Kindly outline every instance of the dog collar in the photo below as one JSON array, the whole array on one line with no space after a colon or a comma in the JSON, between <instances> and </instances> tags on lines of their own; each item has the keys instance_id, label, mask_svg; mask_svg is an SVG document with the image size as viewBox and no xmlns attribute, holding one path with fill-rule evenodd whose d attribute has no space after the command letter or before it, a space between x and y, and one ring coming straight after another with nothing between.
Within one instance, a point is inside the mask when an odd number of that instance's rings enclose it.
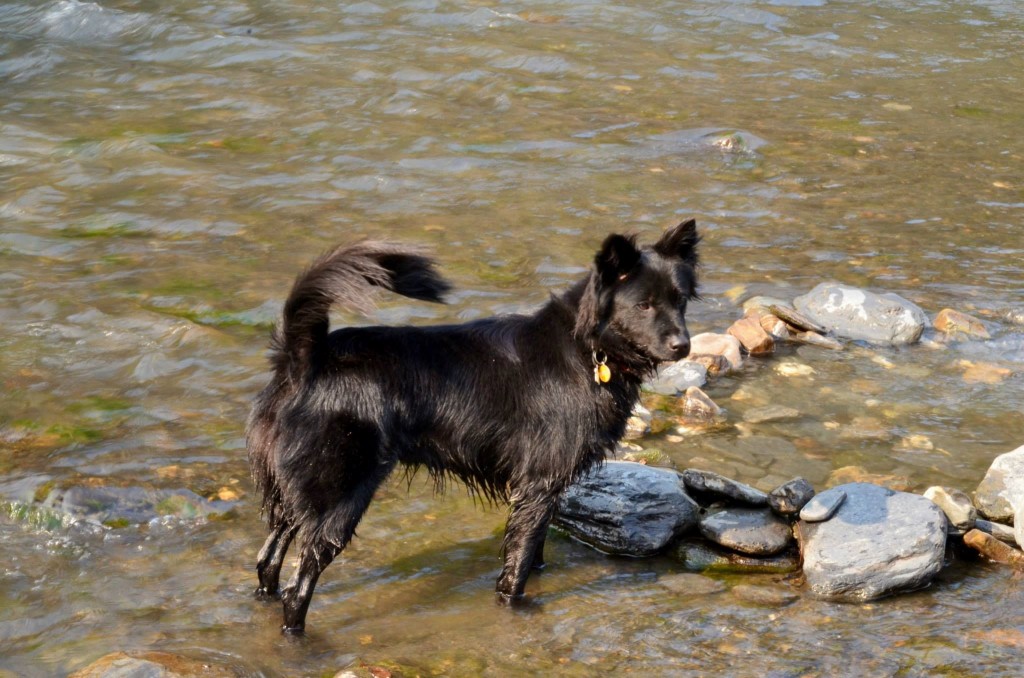
<instances>
[{"instance_id":1,"label":"dog collar","mask_svg":"<svg viewBox=\"0 0 1024 678\"><path fill-rule=\"evenodd\" d=\"M606 383L610 380L612 375L611 370L607 364L607 355L602 351L592 351L592 358L594 365L594 379L596 383Z\"/></svg>"}]
</instances>

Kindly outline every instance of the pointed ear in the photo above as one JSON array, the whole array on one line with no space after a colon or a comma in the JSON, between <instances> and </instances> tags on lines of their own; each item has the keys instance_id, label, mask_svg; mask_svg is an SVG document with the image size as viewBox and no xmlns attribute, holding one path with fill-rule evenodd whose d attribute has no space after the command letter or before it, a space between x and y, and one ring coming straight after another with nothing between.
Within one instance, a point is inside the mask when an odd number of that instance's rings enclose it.
<instances>
[{"instance_id":1,"label":"pointed ear","mask_svg":"<svg viewBox=\"0 0 1024 678\"><path fill-rule=\"evenodd\" d=\"M701 239L696 230L696 223L694 219L690 219L666 231L654 246L654 250L659 254L667 258L675 257L692 266L698 263L697 245Z\"/></svg>"},{"instance_id":2,"label":"pointed ear","mask_svg":"<svg viewBox=\"0 0 1024 678\"><path fill-rule=\"evenodd\" d=\"M641 251L637 248L635 236L625 236L617 234L607 236L595 257L595 267L598 278L602 286L607 289L626 276L639 264L641 257Z\"/></svg>"}]
</instances>

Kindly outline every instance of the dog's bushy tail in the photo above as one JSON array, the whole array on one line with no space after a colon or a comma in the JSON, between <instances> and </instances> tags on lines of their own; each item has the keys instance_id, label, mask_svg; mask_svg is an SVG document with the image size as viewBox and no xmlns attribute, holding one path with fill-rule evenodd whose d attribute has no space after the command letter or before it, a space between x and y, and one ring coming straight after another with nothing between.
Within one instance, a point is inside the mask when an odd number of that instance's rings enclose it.
<instances>
[{"instance_id":1,"label":"dog's bushy tail","mask_svg":"<svg viewBox=\"0 0 1024 678\"><path fill-rule=\"evenodd\" d=\"M378 241L363 241L339 247L321 257L297 278L285 303L282 323L275 331L273 339L273 359L279 369L283 369L291 376L298 376L304 372L316 350L324 345L329 329L329 310L333 303L352 311L367 312L372 309L375 288L382 288L410 298L443 303L442 297L452 286L437 273L432 261L417 248Z\"/></svg>"}]
</instances>

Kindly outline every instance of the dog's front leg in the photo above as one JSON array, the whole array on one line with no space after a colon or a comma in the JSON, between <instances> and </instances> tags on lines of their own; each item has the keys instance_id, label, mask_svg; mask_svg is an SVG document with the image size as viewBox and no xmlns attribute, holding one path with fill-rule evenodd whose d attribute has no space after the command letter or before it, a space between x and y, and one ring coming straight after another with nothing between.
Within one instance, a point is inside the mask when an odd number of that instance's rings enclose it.
<instances>
[{"instance_id":1,"label":"dog's front leg","mask_svg":"<svg viewBox=\"0 0 1024 678\"><path fill-rule=\"evenodd\" d=\"M525 583L531 568L536 563L543 565L542 549L547 529L557 506L557 493L543 493L518 497L511 508L503 542L504 565L496 586L499 602L510 602L523 597Z\"/></svg>"}]
</instances>

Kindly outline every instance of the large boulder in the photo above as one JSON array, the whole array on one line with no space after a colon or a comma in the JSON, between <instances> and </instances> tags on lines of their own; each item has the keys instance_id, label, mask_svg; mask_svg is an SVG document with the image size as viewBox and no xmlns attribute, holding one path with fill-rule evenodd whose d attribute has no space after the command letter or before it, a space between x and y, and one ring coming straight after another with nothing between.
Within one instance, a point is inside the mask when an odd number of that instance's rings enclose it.
<instances>
[{"instance_id":1,"label":"large boulder","mask_svg":"<svg viewBox=\"0 0 1024 678\"><path fill-rule=\"evenodd\" d=\"M829 493L843 492L847 497L832 517L824 522L809 523L802 521L797 524L797 536L801 546L804 576L813 594L830 599L864 601L895 593L924 587L942 567L946 541L946 518L941 509L928 499L919 495L895 491L869 483L853 483L827 490L817 496L825 499Z\"/></svg>"},{"instance_id":2,"label":"large boulder","mask_svg":"<svg viewBox=\"0 0 1024 678\"><path fill-rule=\"evenodd\" d=\"M882 345L903 345L917 342L929 322L924 312L913 303L893 293L879 294L851 286L834 283L821 283L808 293L793 300L796 309L838 336L854 340L861 340Z\"/></svg>"},{"instance_id":3,"label":"large boulder","mask_svg":"<svg viewBox=\"0 0 1024 678\"><path fill-rule=\"evenodd\" d=\"M684 491L681 477L676 471L623 461L607 461L568 488L562 497L553 522L577 538L604 552L634 556L652 555L664 549L673 539L695 526L698 519L698 506Z\"/></svg>"},{"instance_id":4,"label":"large boulder","mask_svg":"<svg viewBox=\"0 0 1024 678\"><path fill-rule=\"evenodd\" d=\"M1024 445L1014 450L996 457L975 492L975 504L982 515L992 520L1011 523L1016 509L1024 508Z\"/></svg>"}]
</instances>

